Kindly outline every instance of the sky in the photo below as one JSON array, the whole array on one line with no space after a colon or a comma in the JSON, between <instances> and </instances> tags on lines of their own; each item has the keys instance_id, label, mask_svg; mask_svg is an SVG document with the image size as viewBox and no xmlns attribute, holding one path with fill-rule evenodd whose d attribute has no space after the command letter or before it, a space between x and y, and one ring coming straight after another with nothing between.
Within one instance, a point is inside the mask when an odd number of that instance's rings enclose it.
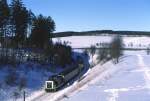
<instances>
[{"instance_id":1,"label":"sky","mask_svg":"<svg viewBox=\"0 0 150 101\"><path fill-rule=\"evenodd\" d=\"M23 0L24 3L27 8L32 10L36 15L41 14L45 15L46 16L51 16L54 21L55 21L56 25L56 32L69 31L80 31L101 30L120 30L141 31L150 31L150 0Z\"/></svg>"}]
</instances>

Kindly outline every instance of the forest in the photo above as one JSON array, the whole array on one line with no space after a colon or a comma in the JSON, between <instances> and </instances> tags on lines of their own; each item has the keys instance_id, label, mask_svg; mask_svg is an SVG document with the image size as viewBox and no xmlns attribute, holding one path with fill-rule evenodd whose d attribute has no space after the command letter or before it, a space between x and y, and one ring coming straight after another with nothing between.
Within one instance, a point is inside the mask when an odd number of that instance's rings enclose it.
<instances>
[{"instance_id":1,"label":"forest","mask_svg":"<svg viewBox=\"0 0 150 101\"><path fill-rule=\"evenodd\" d=\"M31 10L26 7L22 1L23 0L11 0L11 4L8 4L7 0L1 0L0 3L0 64L16 64L29 61L32 61L44 64L47 63L56 64L61 66L65 66L65 64L70 64L71 62L71 54L72 50L71 47L61 43L53 43L52 40L53 33L56 29L56 25L53 19L49 16L45 16L41 14L40 14L36 16ZM64 60L65 57L65 62Z\"/></svg>"}]
</instances>

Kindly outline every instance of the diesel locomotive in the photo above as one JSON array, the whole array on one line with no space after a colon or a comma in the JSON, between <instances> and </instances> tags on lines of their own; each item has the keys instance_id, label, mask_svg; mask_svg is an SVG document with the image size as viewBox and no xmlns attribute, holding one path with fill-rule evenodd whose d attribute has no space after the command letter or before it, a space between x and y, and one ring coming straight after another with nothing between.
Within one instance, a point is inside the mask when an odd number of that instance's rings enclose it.
<instances>
[{"instance_id":1,"label":"diesel locomotive","mask_svg":"<svg viewBox=\"0 0 150 101\"><path fill-rule=\"evenodd\" d=\"M51 92L55 91L53 92L57 91L64 86L70 82L68 81L70 81L81 73L84 68L84 65L82 60L79 61L71 66L72 67L67 68L63 71L59 73L56 75L54 75L50 77L49 78L46 82L45 80L45 91L47 92Z\"/></svg>"}]
</instances>

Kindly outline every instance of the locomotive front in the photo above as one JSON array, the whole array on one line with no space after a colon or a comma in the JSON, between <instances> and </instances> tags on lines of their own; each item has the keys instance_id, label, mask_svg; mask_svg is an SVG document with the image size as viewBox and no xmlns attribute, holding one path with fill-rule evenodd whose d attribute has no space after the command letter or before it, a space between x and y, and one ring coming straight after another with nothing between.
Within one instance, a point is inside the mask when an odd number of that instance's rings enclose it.
<instances>
[{"instance_id":1,"label":"locomotive front","mask_svg":"<svg viewBox=\"0 0 150 101\"><path fill-rule=\"evenodd\" d=\"M71 64L73 65L67 68L63 71L57 75L54 75L49 78L48 81L44 82L46 83L45 86L45 90L48 92L57 91L58 90L66 84L71 80L81 73L81 72L84 68L83 59L79 57L78 57L77 61L78 60L76 64Z\"/></svg>"},{"instance_id":2,"label":"locomotive front","mask_svg":"<svg viewBox=\"0 0 150 101\"><path fill-rule=\"evenodd\" d=\"M53 91L54 89L54 81L46 81L45 84L45 90L48 91Z\"/></svg>"},{"instance_id":3,"label":"locomotive front","mask_svg":"<svg viewBox=\"0 0 150 101\"><path fill-rule=\"evenodd\" d=\"M64 82L63 77L62 75L55 75L51 77L48 79L49 80L45 82L45 89L47 92L56 91L57 91L60 86L64 84L63 80Z\"/></svg>"}]
</instances>

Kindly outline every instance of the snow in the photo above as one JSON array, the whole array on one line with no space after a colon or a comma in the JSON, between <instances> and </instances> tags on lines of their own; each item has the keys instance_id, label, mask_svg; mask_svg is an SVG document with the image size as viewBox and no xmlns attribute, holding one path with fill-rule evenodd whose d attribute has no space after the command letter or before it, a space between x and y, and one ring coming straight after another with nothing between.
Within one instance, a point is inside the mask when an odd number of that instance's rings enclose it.
<instances>
[{"instance_id":1,"label":"snow","mask_svg":"<svg viewBox=\"0 0 150 101\"><path fill-rule=\"evenodd\" d=\"M26 101L53 101L62 99L62 101L118 101L150 101L150 61L149 63L150 58L147 54L146 56L146 51L126 51L124 56L123 56L118 64L114 64L110 61L102 65L98 63L94 68L90 69L83 75L83 79L81 81L77 81L73 84L68 87L67 87L60 91L53 93L46 93L44 90L44 81L47 80L48 76L54 74L51 72L47 72L41 69L42 70L32 69L24 69L27 65L21 65L22 69L15 71L20 74L18 75L21 77L26 76L24 77L28 78L27 88L25 89L27 98ZM98 43L109 43L113 40L111 39L115 36L69 36L71 37L54 38L53 41L55 42L59 41L63 42L65 41L66 42L74 48L86 48L92 46L90 45L95 45ZM18 87L13 87L5 86L4 79L7 74L8 70L9 69L0 69L0 101L12 101L13 97L14 91L18 91ZM124 36L123 38L123 42L126 48L145 48L150 47L150 37L130 37ZM98 55L94 55L93 59L95 65L97 62L96 58L97 56ZM21 98L17 99L17 101L22 101L22 97L23 92L20 92L21 96ZM93 57L89 56L88 60L91 64L92 60L92 58ZM75 50L75 52L80 53L84 52L83 51L83 50ZM39 66L34 64L33 68L35 68Z\"/></svg>"},{"instance_id":2,"label":"snow","mask_svg":"<svg viewBox=\"0 0 150 101\"><path fill-rule=\"evenodd\" d=\"M23 99L23 91L27 92L26 93L26 97L29 96L36 96L39 95L34 92L36 92L40 93L41 91L42 93L43 87L45 80L47 80L48 77L54 73L52 72L46 71L46 69L41 69L43 68L47 68L47 66L42 66L42 68L40 69L36 69L41 66L41 65L34 63L30 64L32 63L27 63L25 64L21 64L17 66L17 69L11 69L15 67L13 67L9 65L4 67L0 67L0 101L12 101L12 99L15 100L15 98L14 94L17 92L19 94L17 98L18 100L16 101L22 101ZM18 85L12 86L10 86L6 85L5 81L6 77L9 73L9 71L15 71L17 73L17 77L18 79L16 80L22 79L20 78L24 77L27 83L26 82L26 87L21 90L19 90L19 86Z\"/></svg>"},{"instance_id":3,"label":"snow","mask_svg":"<svg viewBox=\"0 0 150 101\"><path fill-rule=\"evenodd\" d=\"M96 43L109 43L112 39L112 37L110 36L71 36L67 37L63 37L57 38L53 38L53 42L65 42L63 41L68 42L68 45L71 45L73 49L74 48L81 48L90 47L92 45L96 45Z\"/></svg>"},{"instance_id":4,"label":"snow","mask_svg":"<svg viewBox=\"0 0 150 101\"><path fill-rule=\"evenodd\" d=\"M150 94L149 90L150 86L149 79L150 79L149 72L150 72L149 65L150 65L148 60L150 59L146 54L146 51L126 51L124 56L123 56L118 64L113 64L111 61L106 63L103 65L99 64L95 66L95 67L91 69L84 75L82 80L78 82L76 82L72 85L62 90L55 93L46 93L41 96L34 99L31 101L56 101L62 99L62 101L149 101L150 99ZM92 46L90 45L95 45L98 43L110 43L112 39L113 36L72 36L70 37L56 38L52 41L59 42L57 41L66 42L74 48L86 48ZM127 48L145 48L149 47L150 42L149 37L129 37L125 36L124 38L123 36L123 42ZM96 56L94 56L94 63L96 60ZM90 62L91 60L91 55L89 60Z\"/></svg>"},{"instance_id":5,"label":"snow","mask_svg":"<svg viewBox=\"0 0 150 101\"><path fill-rule=\"evenodd\" d=\"M126 47L130 47L135 48L139 47L144 48L150 47L150 37L146 37L142 36L144 37L124 37L123 40L126 45ZM133 43L133 47L132 45Z\"/></svg>"},{"instance_id":6,"label":"snow","mask_svg":"<svg viewBox=\"0 0 150 101\"><path fill-rule=\"evenodd\" d=\"M100 35L102 36L73 36L67 37L53 38L53 41L56 42L64 42L69 43L67 44L73 47L71 48L87 48L92 46L90 45L96 45L98 43L103 43L107 44L111 42L113 37L115 37L114 35L106 36ZM150 37L140 36L135 37L131 36L122 36L123 40L123 42L126 48L145 48L150 47Z\"/></svg>"},{"instance_id":7,"label":"snow","mask_svg":"<svg viewBox=\"0 0 150 101\"><path fill-rule=\"evenodd\" d=\"M17 99L17 101L22 101L23 99L23 93L25 90L26 100L27 101L31 101L35 99L40 96L47 95L44 89L45 82L48 78L50 76L60 72L64 69L62 68L57 66L54 70L50 64L45 65L41 65L37 63L31 62L26 62L28 63L21 64L14 68L13 66L9 65L5 66L1 66L0 69L0 101L11 101ZM19 85L11 86L6 85L5 81L6 77L9 73L9 71L13 71L18 74L17 75L18 79L16 80L20 80L22 77L26 78L26 83L27 81L26 87L21 90L19 90ZM78 56L83 54L80 52L73 52L73 57L76 58L74 57ZM88 61L85 57L84 62L85 60L85 65L89 65L88 62ZM18 97L16 99L14 95L16 93L17 93L18 93Z\"/></svg>"},{"instance_id":8,"label":"snow","mask_svg":"<svg viewBox=\"0 0 150 101\"><path fill-rule=\"evenodd\" d=\"M115 65L109 65L109 69L98 75L97 76L97 77L87 84L85 85L86 87L81 88L74 93L70 94L71 95L67 97L69 98L65 98L61 101L79 101L77 100L84 101L150 101L150 64L147 59L150 59L150 57L145 54L144 55L144 51L135 51L133 55L129 54L127 54L131 52L127 51L129 52L125 52L125 58L122 58L122 59L120 63ZM106 62L105 66L107 64ZM146 63L145 61L146 59Z\"/></svg>"},{"instance_id":9,"label":"snow","mask_svg":"<svg viewBox=\"0 0 150 101\"><path fill-rule=\"evenodd\" d=\"M114 73L120 69L121 68L117 68L111 63L113 62L109 62L104 65L102 67L101 64L96 65L96 66L88 71L83 77L84 77L83 80L76 82L73 83L75 84L68 86L70 87L66 87L66 88L55 93L46 93L30 101L56 101L61 99L65 97L65 98L69 98L67 97L70 96L71 93L76 93L74 92L79 91L88 87L89 84L87 83L89 82L94 78L96 78L99 74L103 73L103 75L101 79L103 79L105 81L106 78L109 78L108 73L110 73L110 74L114 72ZM81 86L83 88L79 90L78 90ZM113 68L112 70L110 67L111 65ZM105 72L108 70L110 70L109 72Z\"/></svg>"}]
</instances>

